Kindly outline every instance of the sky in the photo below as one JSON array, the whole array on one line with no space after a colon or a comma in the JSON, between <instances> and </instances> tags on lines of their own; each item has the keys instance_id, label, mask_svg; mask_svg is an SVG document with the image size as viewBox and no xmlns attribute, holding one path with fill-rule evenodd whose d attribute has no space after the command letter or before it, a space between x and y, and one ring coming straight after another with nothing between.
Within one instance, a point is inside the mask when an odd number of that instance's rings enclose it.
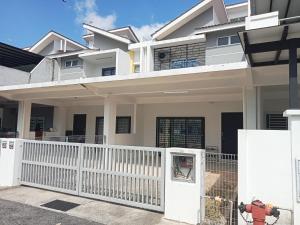
<instances>
[{"instance_id":1,"label":"sky","mask_svg":"<svg viewBox=\"0 0 300 225\"><path fill-rule=\"evenodd\" d=\"M140 39L145 40L149 39L150 34L185 11L189 9L199 2L199 0L0 0L0 41L9 44L22 48L31 46L51 30L53 30L83 44L82 36L84 33L82 23L88 23L103 29L111 29L124 26L131 25ZM244 0L225 0L225 4L231 4L243 1Z\"/></svg>"}]
</instances>

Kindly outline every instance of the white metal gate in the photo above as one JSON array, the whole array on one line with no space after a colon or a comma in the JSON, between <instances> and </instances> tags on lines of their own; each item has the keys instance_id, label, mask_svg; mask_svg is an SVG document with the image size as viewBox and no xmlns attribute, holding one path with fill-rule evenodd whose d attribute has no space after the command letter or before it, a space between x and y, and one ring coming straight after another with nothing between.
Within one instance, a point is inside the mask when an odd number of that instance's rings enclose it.
<instances>
[{"instance_id":1,"label":"white metal gate","mask_svg":"<svg viewBox=\"0 0 300 225\"><path fill-rule=\"evenodd\" d=\"M21 184L58 191L127 205L159 211L164 211L164 185L165 153L164 149L148 147L110 146L106 145L51 142L24 140L23 148L22 165Z\"/></svg>"}]
</instances>

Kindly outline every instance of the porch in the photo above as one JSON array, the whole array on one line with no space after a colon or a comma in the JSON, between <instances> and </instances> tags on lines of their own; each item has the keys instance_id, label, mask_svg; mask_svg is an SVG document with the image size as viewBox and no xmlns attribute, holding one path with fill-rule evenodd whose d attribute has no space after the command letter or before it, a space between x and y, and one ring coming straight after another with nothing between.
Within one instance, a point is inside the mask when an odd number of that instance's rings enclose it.
<instances>
[{"instance_id":1,"label":"porch","mask_svg":"<svg viewBox=\"0 0 300 225\"><path fill-rule=\"evenodd\" d=\"M251 72L245 69L228 70L209 72L198 74L192 74L170 77L156 77L99 82L60 82L56 84L45 84L26 85L29 87L9 87L1 91L3 98L1 106L1 113L3 137L13 133L20 138L41 140L122 145L156 147L176 147L205 149L217 153L237 154L237 130L242 128L253 129L287 129L286 119L279 115L288 107L288 87L285 81L286 75L282 75L280 67L270 70L261 68ZM265 87L266 82L271 84Z\"/></svg>"}]
</instances>

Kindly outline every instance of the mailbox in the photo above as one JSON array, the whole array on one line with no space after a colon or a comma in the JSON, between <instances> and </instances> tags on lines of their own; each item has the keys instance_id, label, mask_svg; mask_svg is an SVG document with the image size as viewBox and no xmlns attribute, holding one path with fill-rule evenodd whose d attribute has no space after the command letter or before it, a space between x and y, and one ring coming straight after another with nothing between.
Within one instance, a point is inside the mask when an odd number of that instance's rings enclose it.
<instances>
[{"instance_id":1,"label":"mailbox","mask_svg":"<svg viewBox=\"0 0 300 225\"><path fill-rule=\"evenodd\" d=\"M179 154L173 153L172 156L172 180L183 182L186 182L195 183L195 155L193 154Z\"/></svg>"}]
</instances>

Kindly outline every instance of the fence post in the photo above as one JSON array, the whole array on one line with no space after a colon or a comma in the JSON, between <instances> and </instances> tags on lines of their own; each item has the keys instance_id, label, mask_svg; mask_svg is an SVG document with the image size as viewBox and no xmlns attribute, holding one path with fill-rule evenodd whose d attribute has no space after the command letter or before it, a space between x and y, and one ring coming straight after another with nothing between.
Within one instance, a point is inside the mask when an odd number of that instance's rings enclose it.
<instances>
[{"instance_id":1,"label":"fence post","mask_svg":"<svg viewBox=\"0 0 300 225\"><path fill-rule=\"evenodd\" d=\"M81 169L83 165L82 166L83 159L84 149L83 151L84 145L85 144L80 144L78 148L78 152L77 167L77 176L76 183L77 181L76 187L77 191L76 189L77 195L81 195L80 194L82 186L82 176Z\"/></svg>"}]
</instances>

